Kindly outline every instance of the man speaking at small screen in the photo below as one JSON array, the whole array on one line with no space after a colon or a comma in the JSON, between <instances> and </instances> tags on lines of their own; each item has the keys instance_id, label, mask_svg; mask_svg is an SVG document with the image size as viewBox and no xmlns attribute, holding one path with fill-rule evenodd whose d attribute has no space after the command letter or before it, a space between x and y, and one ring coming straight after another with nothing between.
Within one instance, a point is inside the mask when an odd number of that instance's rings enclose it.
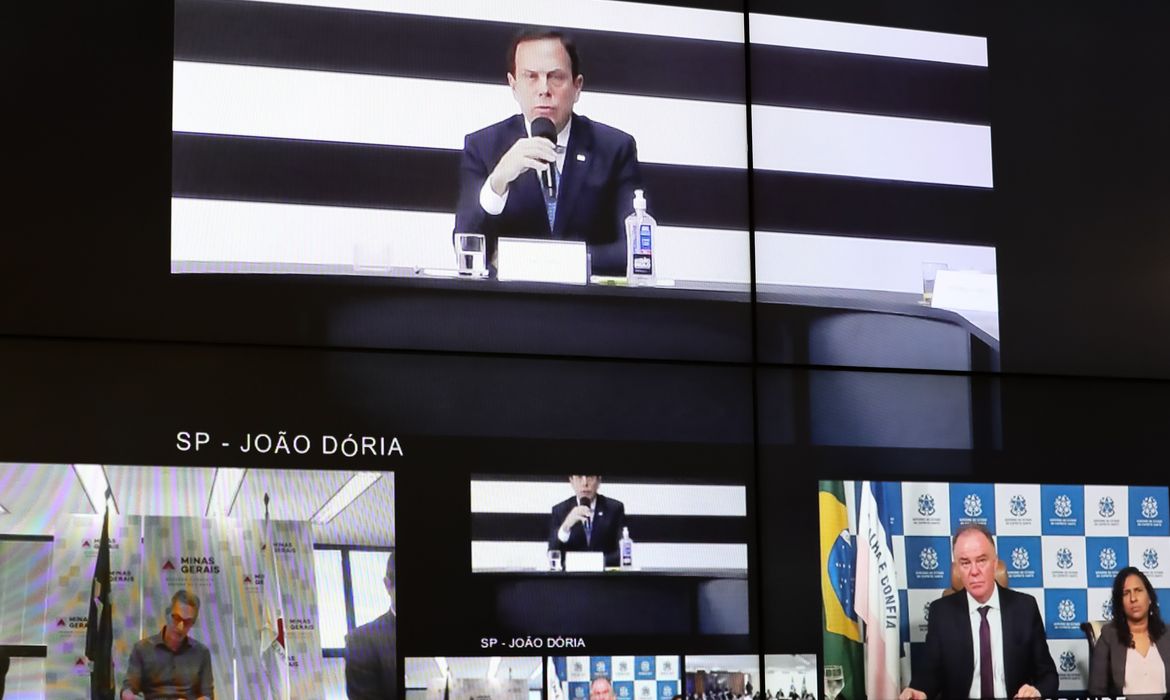
<instances>
[{"instance_id":1,"label":"man speaking at small screen","mask_svg":"<svg viewBox=\"0 0 1170 700\"><path fill-rule=\"evenodd\" d=\"M1059 680L1047 643L1043 622L1035 598L1000 586L995 581L997 558L992 533L979 523L960 526L953 539L953 555L962 583L962 589L931 603L923 659L913 665L911 684L899 695L899 700L929 700L933 698L1031 698L1054 697L1058 690Z\"/></svg>"},{"instance_id":2,"label":"man speaking at small screen","mask_svg":"<svg viewBox=\"0 0 1170 700\"><path fill-rule=\"evenodd\" d=\"M173 700L215 700L214 684L210 652L207 647L187 635L199 616L200 601L198 596L185 590L179 590L172 596L169 619L159 633L139 641L132 649L120 696L121 700Z\"/></svg>"},{"instance_id":3,"label":"man speaking at small screen","mask_svg":"<svg viewBox=\"0 0 1170 700\"><path fill-rule=\"evenodd\" d=\"M625 275L626 260L624 219L632 210L634 189L641 187L635 140L631 135L573 112L585 83L576 46L563 32L551 29L526 29L516 36L509 51L507 80L521 113L466 136L460 168L460 191L456 214L455 232L485 234L489 258L494 258L496 239L501 236L583 241L588 244L594 273Z\"/></svg>"},{"instance_id":4,"label":"man speaking at small screen","mask_svg":"<svg viewBox=\"0 0 1170 700\"><path fill-rule=\"evenodd\" d=\"M568 478L574 493L572 497L553 506L550 517L549 549L563 552L584 551L604 552L605 566L618 566L620 562L620 542L626 522L625 510L623 502L598 494L601 483L601 476L573 475Z\"/></svg>"}]
</instances>

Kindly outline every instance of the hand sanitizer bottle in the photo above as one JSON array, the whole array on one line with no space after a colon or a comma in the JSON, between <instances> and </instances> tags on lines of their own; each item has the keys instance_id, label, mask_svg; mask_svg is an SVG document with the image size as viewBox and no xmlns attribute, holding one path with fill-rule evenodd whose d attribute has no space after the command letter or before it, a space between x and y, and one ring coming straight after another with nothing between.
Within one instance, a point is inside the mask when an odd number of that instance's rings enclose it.
<instances>
[{"instance_id":1,"label":"hand sanitizer bottle","mask_svg":"<svg viewBox=\"0 0 1170 700\"><path fill-rule=\"evenodd\" d=\"M656 274L653 257L653 247L657 233L655 219L646 212L646 201L643 189L635 189L633 203L634 211L625 219L627 242L627 285L632 286L655 286Z\"/></svg>"},{"instance_id":2,"label":"hand sanitizer bottle","mask_svg":"<svg viewBox=\"0 0 1170 700\"><path fill-rule=\"evenodd\" d=\"M619 542L621 561L621 568L632 568L633 548L634 543L630 536L628 527L623 527L622 533L622 537Z\"/></svg>"}]
</instances>

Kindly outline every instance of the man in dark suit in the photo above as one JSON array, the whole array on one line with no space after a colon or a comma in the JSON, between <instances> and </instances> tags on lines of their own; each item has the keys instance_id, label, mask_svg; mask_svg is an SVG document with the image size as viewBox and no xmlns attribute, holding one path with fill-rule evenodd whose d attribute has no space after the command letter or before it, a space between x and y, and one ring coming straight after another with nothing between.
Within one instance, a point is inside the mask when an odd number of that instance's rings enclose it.
<instances>
[{"instance_id":1,"label":"man in dark suit","mask_svg":"<svg viewBox=\"0 0 1170 700\"><path fill-rule=\"evenodd\" d=\"M572 551L591 551L604 552L605 566L618 566L620 562L619 544L626 522L623 502L598 494L601 481L601 476L572 475L568 479L574 491L574 496L553 506L549 523L549 550Z\"/></svg>"},{"instance_id":2,"label":"man in dark suit","mask_svg":"<svg viewBox=\"0 0 1170 700\"><path fill-rule=\"evenodd\" d=\"M456 213L455 232L484 234L488 241L488 257L493 260L498 236L585 241L591 254L593 271L606 274L624 274L626 254L624 219L632 210L634 188L641 187L635 140L628 134L572 112L584 83L575 44L559 30L528 29L518 34L509 50L507 79L521 113L466 136L460 170L460 190ZM557 143L532 135L531 122L541 117L551 120L557 132ZM540 173L554 172L557 196L550 200L540 182Z\"/></svg>"},{"instance_id":3,"label":"man in dark suit","mask_svg":"<svg viewBox=\"0 0 1170 700\"><path fill-rule=\"evenodd\" d=\"M374 700L397 697L398 679L396 648L396 629L395 568L394 555L392 551L388 557L384 581L390 600L389 610L378 618L356 628L345 637L345 668L347 697L351 700Z\"/></svg>"},{"instance_id":4,"label":"man in dark suit","mask_svg":"<svg viewBox=\"0 0 1170 700\"><path fill-rule=\"evenodd\" d=\"M1043 623L1035 598L997 585L994 577L998 560L991 532L985 526L969 524L960 528L953 540L954 559L959 569L963 590L936 600L930 605L928 628L923 659L913 666L911 685L901 693L900 700L1025 697L1034 698L1056 696L1059 684L1056 668L1048 648Z\"/></svg>"}]
</instances>

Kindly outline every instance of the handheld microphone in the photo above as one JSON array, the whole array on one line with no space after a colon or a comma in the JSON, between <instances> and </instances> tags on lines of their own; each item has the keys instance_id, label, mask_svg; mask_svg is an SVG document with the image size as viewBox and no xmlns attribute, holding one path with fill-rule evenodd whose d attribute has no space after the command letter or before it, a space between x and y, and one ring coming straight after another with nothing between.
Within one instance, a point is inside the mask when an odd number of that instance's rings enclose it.
<instances>
[{"instance_id":1,"label":"handheld microphone","mask_svg":"<svg viewBox=\"0 0 1170 700\"><path fill-rule=\"evenodd\" d=\"M532 121L531 126L532 136L547 138L555 147L557 142L557 134L555 126L551 120L545 117L538 117ZM555 199L557 195L556 190L556 182L553 170L557 167L555 159L548 169L540 174L541 180L547 199Z\"/></svg>"},{"instance_id":2,"label":"handheld microphone","mask_svg":"<svg viewBox=\"0 0 1170 700\"><path fill-rule=\"evenodd\" d=\"M579 505L587 507L590 507L592 502L588 497L581 497L579 500ZM591 520L592 516L592 512L587 518Z\"/></svg>"}]
</instances>

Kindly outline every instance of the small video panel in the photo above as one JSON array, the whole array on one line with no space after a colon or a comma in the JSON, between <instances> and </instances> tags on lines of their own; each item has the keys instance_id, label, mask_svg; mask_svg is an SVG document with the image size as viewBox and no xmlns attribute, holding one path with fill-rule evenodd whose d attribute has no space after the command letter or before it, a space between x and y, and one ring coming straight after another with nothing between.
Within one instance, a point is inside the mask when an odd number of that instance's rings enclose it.
<instances>
[{"instance_id":1,"label":"small video panel","mask_svg":"<svg viewBox=\"0 0 1170 700\"><path fill-rule=\"evenodd\" d=\"M490 590L500 624L516 633L600 635L745 635L749 633L749 543L752 527L747 515L747 485L714 476L672 481L625 472L612 475L473 475L471 482L471 570L478 586ZM582 610L606 610L606 615L582 614Z\"/></svg>"},{"instance_id":2,"label":"small video panel","mask_svg":"<svg viewBox=\"0 0 1170 700\"><path fill-rule=\"evenodd\" d=\"M764 693L760 696L765 700L818 700L821 696L820 686L817 681L817 658L815 654L765 654L764 659ZM826 692L826 697L836 697L840 688L834 685L833 696ZM831 684L826 683L826 689Z\"/></svg>"},{"instance_id":3,"label":"small video panel","mask_svg":"<svg viewBox=\"0 0 1170 700\"><path fill-rule=\"evenodd\" d=\"M488 700L540 700L543 696L544 658L540 656L530 657L437 657L405 657L405 700L449 700L453 698L482 698Z\"/></svg>"},{"instance_id":4,"label":"small video panel","mask_svg":"<svg viewBox=\"0 0 1170 700\"><path fill-rule=\"evenodd\" d=\"M284 470L208 467L4 463L0 465L0 642L9 661L4 691L13 697L76 698L94 692L144 694L171 693L185 697L298 698L360 697L363 691L398 696L394 478L393 472Z\"/></svg>"},{"instance_id":5,"label":"small video panel","mask_svg":"<svg viewBox=\"0 0 1170 700\"><path fill-rule=\"evenodd\" d=\"M820 570L823 608L825 688L844 695L895 696L908 687L927 693L988 690L997 697L1038 692L1047 698L1066 693L1098 696L1125 694L1105 665L1089 666L1092 646L1134 626L1161 627L1157 599L1170 593L1163 563L1170 554L1170 493L1165 486L1004 483L823 481L819 482ZM971 676L971 667L942 661L964 648L1004 673ZM1013 654L1013 661L1004 667L1004 653Z\"/></svg>"}]
</instances>

